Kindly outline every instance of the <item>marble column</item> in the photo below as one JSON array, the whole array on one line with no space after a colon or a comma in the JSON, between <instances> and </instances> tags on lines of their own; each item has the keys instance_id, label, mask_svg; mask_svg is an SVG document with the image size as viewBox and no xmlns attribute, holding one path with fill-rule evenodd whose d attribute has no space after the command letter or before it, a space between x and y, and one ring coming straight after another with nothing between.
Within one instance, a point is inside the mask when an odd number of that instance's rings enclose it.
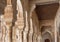
<instances>
[{"instance_id":1,"label":"marble column","mask_svg":"<svg viewBox=\"0 0 60 42\"><path fill-rule=\"evenodd\" d=\"M30 25L29 36L29 42L33 42L33 27L32 16L30 18Z\"/></svg>"},{"instance_id":2,"label":"marble column","mask_svg":"<svg viewBox=\"0 0 60 42\"><path fill-rule=\"evenodd\" d=\"M28 38L27 40L29 28L28 25L28 15L26 10L25 13L25 18L26 16L25 20L26 19L25 23L26 21L25 26L23 33L23 42L28 42Z\"/></svg>"},{"instance_id":3,"label":"marble column","mask_svg":"<svg viewBox=\"0 0 60 42\"><path fill-rule=\"evenodd\" d=\"M55 27L55 42L58 42L58 38L57 40L59 33L58 35L59 27L60 19L59 21L60 17L60 0L59 2L59 7L56 14L55 21L55 25L54 23Z\"/></svg>"},{"instance_id":4,"label":"marble column","mask_svg":"<svg viewBox=\"0 0 60 42\"><path fill-rule=\"evenodd\" d=\"M55 42L58 42L58 38L60 38L59 36L59 32L60 20L59 21L60 17L60 0L59 2L59 7L56 14L55 21Z\"/></svg>"},{"instance_id":5,"label":"marble column","mask_svg":"<svg viewBox=\"0 0 60 42\"><path fill-rule=\"evenodd\" d=\"M12 29L12 42L16 42L16 40L18 36L16 34L16 28L18 27L14 26Z\"/></svg>"},{"instance_id":6,"label":"marble column","mask_svg":"<svg viewBox=\"0 0 60 42\"><path fill-rule=\"evenodd\" d=\"M37 37L37 42L41 42L41 35L40 33Z\"/></svg>"},{"instance_id":7,"label":"marble column","mask_svg":"<svg viewBox=\"0 0 60 42\"><path fill-rule=\"evenodd\" d=\"M33 33L34 35L33 23L32 16L33 18L32 14L35 14L33 12L36 7L35 4L31 4L30 2L30 5L29 10L30 8L29 13L29 25L30 23L29 28L29 33L28 37L29 37L28 41L31 42L35 41L34 40L34 36Z\"/></svg>"}]
</instances>

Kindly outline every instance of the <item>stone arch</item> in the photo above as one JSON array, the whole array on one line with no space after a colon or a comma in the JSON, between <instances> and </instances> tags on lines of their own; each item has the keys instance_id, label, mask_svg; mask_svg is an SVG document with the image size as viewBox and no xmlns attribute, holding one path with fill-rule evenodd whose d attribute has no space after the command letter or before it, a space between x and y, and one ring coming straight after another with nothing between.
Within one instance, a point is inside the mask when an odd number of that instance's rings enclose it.
<instances>
[{"instance_id":1,"label":"stone arch","mask_svg":"<svg viewBox=\"0 0 60 42\"><path fill-rule=\"evenodd\" d=\"M47 30L43 32L42 35L46 33L47 31L51 36L53 39L52 32L48 30Z\"/></svg>"},{"instance_id":2,"label":"stone arch","mask_svg":"<svg viewBox=\"0 0 60 42\"><path fill-rule=\"evenodd\" d=\"M45 34L46 32L50 33L53 38L53 36L51 30L50 32L51 28L50 30L51 26L42 26L41 30L41 34Z\"/></svg>"},{"instance_id":3,"label":"stone arch","mask_svg":"<svg viewBox=\"0 0 60 42\"><path fill-rule=\"evenodd\" d=\"M50 30L48 29L52 28L50 25L46 26L42 25L41 28L41 32L42 32L47 29Z\"/></svg>"},{"instance_id":4,"label":"stone arch","mask_svg":"<svg viewBox=\"0 0 60 42\"><path fill-rule=\"evenodd\" d=\"M42 42L44 42L43 39L45 40L48 39L51 41L49 42L54 42L52 41L54 37L53 38L53 33L49 30L51 30L51 26L42 26L41 28L41 32ZM45 38L45 36L46 36L46 37Z\"/></svg>"},{"instance_id":5,"label":"stone arch","mask_svg":"<svg viewBox=\"0 0 60 42\"><path fill-rule=\"evenodd\" d=\"M42 42L45 42L46 38L47 39L51 42L52 42L52 38L51 33L49 33L48 31L42 34Z\"/></svg>"}]
</instances>

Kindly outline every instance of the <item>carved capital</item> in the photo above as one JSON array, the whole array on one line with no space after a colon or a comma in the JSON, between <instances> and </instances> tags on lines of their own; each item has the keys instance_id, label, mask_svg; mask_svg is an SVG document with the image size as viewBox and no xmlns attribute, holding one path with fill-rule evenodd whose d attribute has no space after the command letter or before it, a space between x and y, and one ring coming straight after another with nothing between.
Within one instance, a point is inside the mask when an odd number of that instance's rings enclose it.
<instances>
[{"instance_id":1,"label":"carved capital","mask_svg":"<svg viewBox=\"0 0 60 42\"><path fill-rule=\"evenodd\" d=\"M12 5L8 5L5 7L4 14L4 18L6 22L12 22L13 16L13 10Z\"/></svg>"},{"instance_id":2,"label":"carved capital","mask_svg":"<svg viewBox=\"0 0 60 42\"><path fill-rule=\"evenodd\" d=\"M30 13L32 13L32 10L33 12L36 7L36 5L35 4L31 4L30 7Z\"/></svg>"}]
</instances>

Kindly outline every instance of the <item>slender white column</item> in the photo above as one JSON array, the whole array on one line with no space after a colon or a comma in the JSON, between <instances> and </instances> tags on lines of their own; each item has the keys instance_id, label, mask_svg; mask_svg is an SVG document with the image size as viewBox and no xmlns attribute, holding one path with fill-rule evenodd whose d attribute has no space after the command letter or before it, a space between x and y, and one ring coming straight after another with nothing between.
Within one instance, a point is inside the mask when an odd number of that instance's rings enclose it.
<instances>
[{"instance_id":1,"label":"slender white column","mask_svg":"<svg viewBox=\"0 0 60 42\"><path fill-rule=\"evenodd\" d=\"M60 20L59 22L60 17L59 19L60 15L60 4L59 7L57 11L57 13L55 19L55 42L57 42L57 38L58 34L57 33L59 28L59 24ZM60 2L59 1L59 3L60 3Z\"/></svg>"},{"instance_id":2,"label":"slender white column","mask_svg":"<svg viewBox=\"0 0 60 42\"><path fill-rule=\"evenodd\" d=\"M19 42L22 42L22 38L23 34L22 36L22 31L20 31L20 36L19 34L20 38Z\"/></svg>"},{"instance_id":3,"label":"slender white column","mask_svg":"<svg viewBox=\"0 0 60 42\"><path fill-rule=\"evenodd\" d=\"M30 16L30 26L29 37L29 42L32 42L33 40L32 36L33 38L33 27L32 18Z\"/></svg>"},{"instance_id":4,"label":"slender white column","mask_svg":"<svg viewBox=\"0 0 60 42\"><path fill-rule=\"evenodd\" d=\"M26 27L24 28L23 35L23 42L28 42L27 39L27 35L29 30L28 25L28 21L27 17L28 19L27 15L27 11L25 11L26 17Z\"/></svg>"},{"instance_id":5,"label":"slender white column","mask_svg":"<svg viewBox=\"0 0 60 42\"><path fill-rule=\"evenodd\" d=\"M57 26L56 28L56 22L55 24L55 42L57 42L57 28L56 30Z\"/></svg>"},{"instance_id":6,"label":"slender white column","mask_svg":"<svg viewBox=\"0 0 60 42\"><path fill-rule=\"evenodd\" d=\"M40 34L37 38L37 42L41 42L41 37Z\"/></svg>"},{"instance_id":7,"label":"slender white column","mask_svg":"<svg viewBox=\"0 0 60 42\"><path fill-rule=\"evenodd\" d=\"M35 4L30 4L30 13L29 16L30 14L29 20L30 22L30 26L29 30L30 28L29 33L29 42L33 42L34 41L33 38L34 40L33 31L34 31L33 28L33 23L32 16L33 18L32 14L35 14L33 12L36 7Z\"/></svg>"},{"instance_id":8,"label":"slender white column","mask_svg":"<svg viewBox=\"0 0 60 42\"><path fill-rule=\"evenodd\" d=\"M16 32L16 27L14 26L12 30L12 42L16 42L16 37L17 39Z\"/></svg>"},{"instance_id":9,"label":"slender white column","mask_svg":"<svg viewBox=\"0 0 60 42\"><path fill-rule=\"evenodd\" d=\"M27 33L28 35L27 31L24 31L23 34L23 42L27 42Z\"/></svg>"}]
</instances>

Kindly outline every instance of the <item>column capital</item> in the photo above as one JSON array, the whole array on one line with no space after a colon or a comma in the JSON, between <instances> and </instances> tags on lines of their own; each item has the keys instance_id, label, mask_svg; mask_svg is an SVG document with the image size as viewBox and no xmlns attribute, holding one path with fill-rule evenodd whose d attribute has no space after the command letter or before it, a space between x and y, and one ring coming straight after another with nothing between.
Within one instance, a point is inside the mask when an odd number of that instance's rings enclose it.
<instances>
[{"instance_id":1,"label":"column capital","mask_svg":"<svg viewBox=\"0 0 60 42\"><path fill-rule=\"evenodd\" d=\"M13 16L13 9L11 5L7 5L4 10L4 18L6 22L9 21L7 22L12 22Z\"/></svg>"},{"instance_id":2,"label":"column capital","mask_svg":"<svg viewBox=\"0 0 60 42\"><path fill-rule=\"evenodd\" d=\"M30 11L31 13L36 7L36 5L35 4L31 4Z\"/></svg>"}]
</instances>

